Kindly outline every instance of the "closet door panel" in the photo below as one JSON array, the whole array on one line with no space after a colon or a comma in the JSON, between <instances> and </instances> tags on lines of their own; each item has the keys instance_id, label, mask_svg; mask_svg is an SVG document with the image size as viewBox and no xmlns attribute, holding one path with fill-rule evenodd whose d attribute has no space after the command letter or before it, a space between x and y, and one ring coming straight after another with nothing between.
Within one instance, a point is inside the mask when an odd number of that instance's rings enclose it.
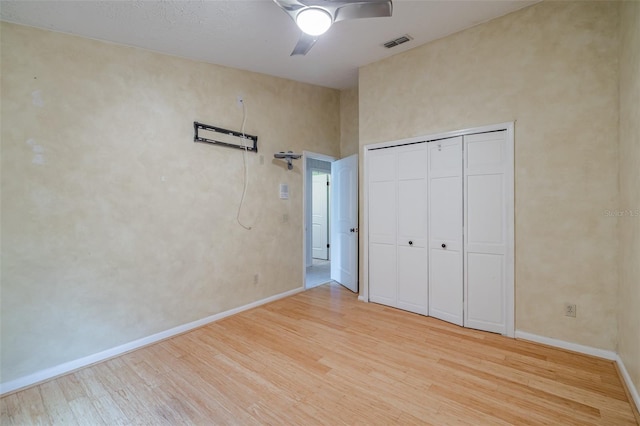
<instances>
[{"instance_id":1,"label":"closet door panel","mask_svg":"<svg viewBox=\"0 0 640 426\"><path fill-rule=\"evenodd\" d=\"M465 213L465 246L464 250L465 266L465 326L505 334L507 323L507 271L508 234L507 219L509 215L507 197L509 188L507 176L508 165L507 158L506 132L502 131L468 136L464 137Z\"/></svg>"},{"instance_id":2,"label":"closet door panel","mask_svg":"<svg viewBox=\"0 0 640 426\"><path fill-rule=\"evenodd\" d=\"M369 301L396 307L397 279L396 246L397 213L396 155L391 149L371 151L368 157L368 161L369 207Z\"/></svg>"},{"instance_id":3,"label":"closet door panel","mask_svg":"<svg viewBox=\"0 0 640 426\"><path fill-rule=\"evenodd\" d=\"M396 277L397 273L396 262L396 245L370 243L369 248L369 301L379 303L390 306L396 306L396 292L397 284Z\"/></svg>"},{"instance_id":4,"label":"closet door panel","mask_svg":"<svg viewBox=\"0 0 640 426\"><path fill-rule=\"evenodd\" d=\"M396 160L395 162L396 155L393 151L393 149L379 149L381 150L370 151L368 158L368 173L369 181L375 182L378 181L391 181L396 179Z\"/></svg>"},{"instance_id":5,"label":"closet door panel","mask_svg":"<svg viewBox=\"0 0 640 426\"><path fill-rule=\"evenodd\" d=\"M466 182L467 226L467 244L482 246L490 251L492 246L499 252L504 252L505 234L505 228L504 183L502 174L484 174L480 175L467 176Z\"/></svg>"},{"instance_id":6,"label":"closet door panel","mask_svg":"<svg viewBox=\"0 0 640 426\"><path fill-rule=\"evenodd\" d=\"M398 199L397 208L398 216L397 243L400 245L411 245L417 247L426 247L427 227L427 184L426 179L418 179L414 180L400 180L398 183Z\"/></svg>"},{"instance_id":7,"label":"closet door panel","mask_svg":"<svg viewBox=\"0 0 640 426\"><path fill-rule=\"evenodd\" d=\"M427 239L427 149L426 142L397 148L398 192L397 210L398 214L397 243L398 287L397 304L398 308L422 314L428 314L428 297L427 253L426 249Z\"/></svg>"},{"instance_id":8,"label":"closet door panel","mask_svg":"<svg viewBox=\"0 0 640 426\"><path fill-rule=\"evenodd\" d=\"M426 179L427 175L427 143L418 143L412 145L404 146L396 148L398 161L398 179L403 180Z\"/></svg>"},{"instance_id":9,"label":"closet door panel","mask_svg":"<svg viewBox=\"0 0 640 426\"><path fill-rule=\"evenodd\" d=\"M427 298L428 294L427 267L426 257L427 253L425 247L399 246L397 248L398 282L397 307L401 309L425 315L428 313L428 302Z\"/></svg>"},{"instance_id":10,"label":"closet door panel","mask_svg":"<svg viewBox=\"0 0 640 426\"><path fill-rule=\"evenodd\" d=\"M370 153L368 159L369 205L369 241L375 243L396 244L396 234L397 220L395 204L397 191L396 186L396 154L390 150L378 150Z\"/></svg>"},{"instance_id":11,"label":"closet door panel","mask_svg":"<svg viewBox=\"0 0 640 426\"><path fill-rule=\"evenodd\" d=\"M397 240L398 256L398 308L426 315L428 311L428 270L426 245L427 241L426 234L427 213L426 208L426 179L398 181L398 236Z\"/></svg>"},{"instance_id":12,"label":"closet door panel","mask_svg":"<svg viewBox=\"0 0 640 426\"><path fill-rule=\"evenodd\" d=\"M431 179L429 189L429 202L430 208L429 223L429 240L431 248L443 248L440 246L444 243L449 250L462 251L462 180L461 176L452 176L450 177L440 177Z\"/></svg>"},{"instance_id":13,"label":"closet door panel","mask_svg":"<svg viewBox=\"0 0 640 426\"><path fill-rule=\"evenodd\" d=\"M468 253L466 261L467 289L467 304L465 325L474 328L482 327L483 330L503 333L499 324L505 323L505 314L502 302L505 289L503 272L504 268L503 257L492 254L478 253Z\"/></svg>"},{"instance_id":14,"label":"closet door panel","mask_svg":"<svg viewBox=\"0 0 640 426\"><path fill-rule=\"evenodd\" d=\"M372 182L369 186L369 241L374 243L396 244L396 228L397 224L396 207L396 185L394 181L385 181L383 182Z\"/></svg>"},{"instance_id":15,"label":"closet door panel","mask_svg":"<svg viewBox=\"0 0 640 426\"><path fill-rule=\"evenodd\" d=\"M462 137L458 137L445 140L430 142L428 145L429 155L428 204L429 218L428 235L429 247L428 258L429 272L429 315L460 325L463 325L463 287L462 226L463 222L462 163Z\"/></svg>"},{"instance_id":16,"label":"closet door panel","mask_svg":"<svg viewBox=\"0 0 640 426\"><path fill-rule=\"evenodd\" d=\"M463 294L461 261L459 252L433 249L429 253L429 315L458 325L463 325L462 309L463 303Z\"/></svg>"}]
</instances>

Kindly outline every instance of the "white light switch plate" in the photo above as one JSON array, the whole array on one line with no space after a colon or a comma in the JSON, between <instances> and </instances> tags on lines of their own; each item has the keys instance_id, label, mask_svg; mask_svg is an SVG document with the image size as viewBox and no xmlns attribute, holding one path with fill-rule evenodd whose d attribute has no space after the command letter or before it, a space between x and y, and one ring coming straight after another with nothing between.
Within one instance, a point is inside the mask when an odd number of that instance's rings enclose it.
<instances>
[{"instance_id":1,"label":"white light switch plate","mask_svg":"<svg viewBox=\"0 0 640 426\"><path fill-rule=\"evenodd\" d=\"M281 183L280 186L280 199L288 199L289 197L289 191L288 184Z\"/></svg>"}]
</instances>

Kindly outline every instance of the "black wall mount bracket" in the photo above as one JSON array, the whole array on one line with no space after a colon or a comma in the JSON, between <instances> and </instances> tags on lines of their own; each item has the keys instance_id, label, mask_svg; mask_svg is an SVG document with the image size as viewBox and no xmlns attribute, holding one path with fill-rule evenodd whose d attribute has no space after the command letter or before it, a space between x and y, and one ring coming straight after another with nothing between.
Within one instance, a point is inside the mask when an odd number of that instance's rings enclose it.
<instances>
[{"instance_id":1,"label":"black wall mount bracket","mask_svg":"<svg viewBox=\"0 0 640 426\"><path fill-rule=\"evenodd\" d=\"M258 137L251 135L201 123L194 121L194 142L206 143L240 149L257 153L258 151L257 145ZM212 135L216 137L215 139L204 137L203 133L207 135ZM249 145L248 141L252 141Z\"/></svg>"}]
</instances>

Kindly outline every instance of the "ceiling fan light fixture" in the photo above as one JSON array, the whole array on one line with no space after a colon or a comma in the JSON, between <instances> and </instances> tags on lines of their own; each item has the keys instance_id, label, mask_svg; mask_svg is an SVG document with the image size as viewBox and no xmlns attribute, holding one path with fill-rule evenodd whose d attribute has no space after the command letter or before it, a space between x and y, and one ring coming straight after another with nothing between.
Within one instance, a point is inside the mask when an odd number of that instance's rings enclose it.
<instances>
[{"instance_id":1,"label":"ceiling fan light fixture","mask_svg":"<svg viewBox=\"0 0 640 426\"><path fill-rule=\"evenodd\" d=\"M325 9L314 7L308 7L299 12L296 17L296 23L301 30L305 33L314 36L318 36L325 33L332 25L332 17Z\"/></svg>"}]
</instances>

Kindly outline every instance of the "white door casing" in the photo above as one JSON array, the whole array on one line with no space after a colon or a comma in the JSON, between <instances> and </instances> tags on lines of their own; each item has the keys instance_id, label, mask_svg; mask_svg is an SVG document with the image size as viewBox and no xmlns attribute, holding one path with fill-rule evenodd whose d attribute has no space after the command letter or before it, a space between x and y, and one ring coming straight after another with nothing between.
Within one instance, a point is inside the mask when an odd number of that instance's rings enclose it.
<instances>
[{"instance_id":1,"label":"white door casing","mask_svg":"<svg viewBox=\"0 0 640 426\"><path fill-rule=\"evenodd\" d=\"M304 225L302 250L303 256L302 281L306 288L306 276L307 268L312 265L312 180L312 173L315 168L314 162L315 160L327 163L330 172L330 163L336 160L334 157L308 151L303 151L303 155L304 161L302 162L303 176L303 221Z\"/></svg>"},{"instance_id":2,"label":"white door casing","mask_svg":"<svg viewBox=\"0 0 640 426\"><path fill-rule=\"evenodd\" d=\"M429 315L459 325L463 325L463 236L462 151L462 136L428 143L429 167L428 203L429 207L429 251L428 255L429 273Z\"/></svg>"},{"instance_id":3,"label":"white door casing","mask_svg":"<svg viewBox=\"0 0 640 426\"><path fill-rule=\"evenodd\" d=\"M331 218L330 229L332 247L331 278L354 292L358 292L358 156L356 154L332 163L331 180L333 187L330 200Z\"/></svg>"},{"instance_id":4,"label":"white door casing","mask_svg":"<svg viewBox=\"0 0 640 426\"><path fill-rule=\"evenodd\" d=\"M317 174L312 176L312 233L312 257L319 259L328 260L328 207L328 174Z\"/></svg>"}]
</instances>

